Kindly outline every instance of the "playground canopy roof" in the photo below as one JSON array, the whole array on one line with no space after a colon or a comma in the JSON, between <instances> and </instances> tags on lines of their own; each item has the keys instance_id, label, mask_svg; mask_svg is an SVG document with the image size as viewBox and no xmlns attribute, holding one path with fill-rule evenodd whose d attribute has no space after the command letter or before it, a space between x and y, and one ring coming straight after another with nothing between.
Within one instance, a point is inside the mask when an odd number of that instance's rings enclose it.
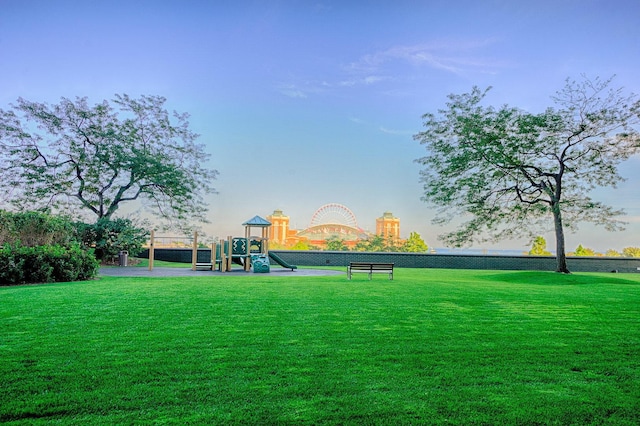
<instances>
[{"instance_id":1,"label":"playground canopy roof","mask_svg":"<svg viewBox=\"0 0 640 426\"><path fill-rule=\"evenodd\" d=\"M272 225L270 222L265 219L257 215L242 224L243 226L260 227L267 227Z\"/></svg>"}]
</instances>

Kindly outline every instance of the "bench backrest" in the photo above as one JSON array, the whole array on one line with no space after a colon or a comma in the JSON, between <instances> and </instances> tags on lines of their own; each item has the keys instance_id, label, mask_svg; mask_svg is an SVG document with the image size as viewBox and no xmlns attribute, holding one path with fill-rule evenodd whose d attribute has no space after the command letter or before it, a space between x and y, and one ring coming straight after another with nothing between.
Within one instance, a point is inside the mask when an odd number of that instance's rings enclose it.
<instances>
[{"instance_id":1,"label":"bench backrest","mask_svg":"<svg viewBox=\"0 0 640 426\"><path fill-rule=\"evenodd\" d=\"M388 270L393 269L395 263L377 263L357 262L350 262L350 268L353 269L376 270Z\"/></svg>"}]
</instances>

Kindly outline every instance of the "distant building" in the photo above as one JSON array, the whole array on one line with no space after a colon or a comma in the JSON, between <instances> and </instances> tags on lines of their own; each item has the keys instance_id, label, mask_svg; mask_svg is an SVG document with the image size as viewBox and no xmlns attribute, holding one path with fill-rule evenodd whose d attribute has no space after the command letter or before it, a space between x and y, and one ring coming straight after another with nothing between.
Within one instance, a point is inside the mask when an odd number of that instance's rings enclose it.
<instances>
[{"instance_id":1,"label":"distant building","mask_svg":"<svg viewBox=\"0 0 640 426\"><path fill-rule=\"evenodd\" d=\"M395 218L391 212L385 212L382 217L376 219L376 235L380 235L387 239L391 239L392 241L396 241L400 240L400 219L396 217Z\"/></svg>"},{"instance_id":2,"label":"distant building","mask_svg":"<svg viewBox=\"0 0 640 426\"><path fill-rule=\"evenodd\" d=\"M340 240L348 247L353 248L360 241L369 239L373 235L358 226L356 218L352 211L343 205L334 203L324 205L317 210L312 217L309 226L302 230L290 230L290 218L278 209L265 218L273 224L269 229L269 238L271 242L287 247L291 247L302 241L306 242L310 245L322 248L326 246L327 239L336 238ZM400 219L396 217L390 212L386 212L376 220L376 234L396 242L400 242Z\"/></svg>"},{"instance_id":3,"label":"distant building","mask_svg":"<svg viewBox=\"0 0 640 426\"><path fill-rule=\"evenodd\" d=\"M272 215L267 216L266 218L272 225L269 230L269 240L281 244L285 244L288 237L290 218L283 214L282 210L275 210Z\"/></svg>"}]
</instances>

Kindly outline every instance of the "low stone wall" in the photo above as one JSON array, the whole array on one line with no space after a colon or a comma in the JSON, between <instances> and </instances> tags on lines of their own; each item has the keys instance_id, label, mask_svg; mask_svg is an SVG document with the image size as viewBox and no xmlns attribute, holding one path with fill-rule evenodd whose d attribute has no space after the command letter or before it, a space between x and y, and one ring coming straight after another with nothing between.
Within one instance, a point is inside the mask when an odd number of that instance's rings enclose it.
<instances>
[{"instance_id":1,"label":"low stone wall","mask_svg":"<svg viewBox=\"0 0 640 426\"><path fill-rule=\"evenodd\" d=\"M360 252L308 251L272 250L279 256L288 263L300 266L347 266L350 261L394 263L396 267L419 268L510 270L537 270L554 271L556 267L556 258L551 256L512 256L490 255L436 254ZM640 258L610 257L568 257L567 261L569 269L574 272L613 272L640 273ZM156 249L154 258L158 260L191 263L192 249ZM210 249L198 249L198 262L208 262L210 258ZM144 251L139 257L148 258L148 251Z\"/></svg>"},{"instance_id":2,"label":"low stone wall","mask_svg":"<svg viewBox=\"0 0 640 426\"><path fill-rule=\"evenodd\" d=\"M554 271L556 267L556 259L552 256L513 256L491 255L437 254L403 253L333 252L329 251L277 251L278 255L290 263L302 266L346 266L351 261L368 262L393 262L396 267L424 268L463 269L506 270L539 270ZM606 257L568 257L567 262L570 270L576 272L640 272L640 258Z\"/></svg>"}]
</instances>

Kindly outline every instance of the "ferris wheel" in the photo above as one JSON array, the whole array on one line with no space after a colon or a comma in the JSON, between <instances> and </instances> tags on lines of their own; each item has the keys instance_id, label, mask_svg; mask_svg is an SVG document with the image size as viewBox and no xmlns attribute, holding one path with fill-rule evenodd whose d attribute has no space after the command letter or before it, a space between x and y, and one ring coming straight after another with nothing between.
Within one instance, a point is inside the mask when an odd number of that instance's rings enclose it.
<instances>
[{"instance_id":1,"label":"ferris wheel","mask_svg":"<svg viewBox=\"0 0 640 426\"><path fill-rule=\"evenodd\" d=\"M315 226L330 224L335 224L344 225L353 228L358 229L356 218L353 212L345 206L337 203L332 203L321 206L313 215L309 227L311 228Z\"/></svg>"}]
</instances>

